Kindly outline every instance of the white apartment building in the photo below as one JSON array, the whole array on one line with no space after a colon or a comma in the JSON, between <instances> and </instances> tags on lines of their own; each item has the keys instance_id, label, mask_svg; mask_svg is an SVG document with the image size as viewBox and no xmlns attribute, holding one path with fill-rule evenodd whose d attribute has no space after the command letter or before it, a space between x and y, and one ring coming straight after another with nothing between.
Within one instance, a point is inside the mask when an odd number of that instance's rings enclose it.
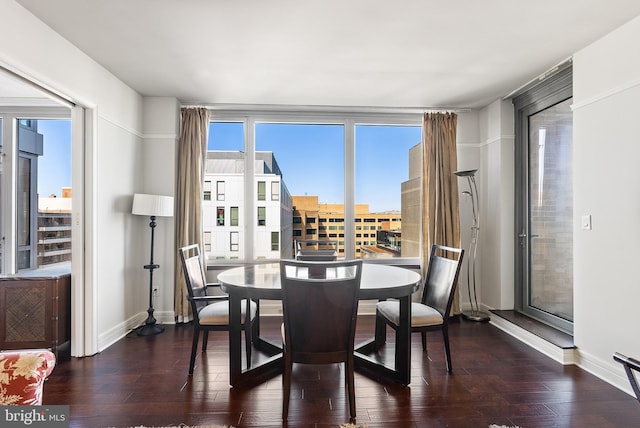
<instances>
[{"instance_id":1,"label":"white apartment building","mask_svg":"<svg viewBox=\"0 0 640 428\"><path fill-rule=\"evenodd\" d=\"M256 152L254 192L255 212L251 216L254 226L254 238L250 241L245 240L246 227L244 183L244 153L235 151L209 151L207 155L203 193L203 218L204 248L208 260L222 260L245 259L246 242L253 243L253 252L256 259L276 259L293 256L292 199L282 179L282 174L271 152Z\"/></svg>"}]
</instances>

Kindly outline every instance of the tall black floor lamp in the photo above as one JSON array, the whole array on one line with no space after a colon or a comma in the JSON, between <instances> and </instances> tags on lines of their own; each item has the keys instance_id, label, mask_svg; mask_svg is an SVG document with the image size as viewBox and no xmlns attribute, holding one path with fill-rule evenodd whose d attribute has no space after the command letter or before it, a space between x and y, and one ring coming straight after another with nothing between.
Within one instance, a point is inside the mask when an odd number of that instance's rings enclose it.
<instances>
[{"instance_id":1,"label":"tall black floor lamp","mask_svg":"<svg viewBox=\"0 0 640 428\"><path fill-rule=\"evenodd\" d=\"M144 265L144 268L149 270L149 301L148 316L144 325L135 330L138 335L145 336L158 334L164 331L164 327L156 325L156 320L154 316L153 297L154 288L153 287L153 270L159 268L159 264L154 264L154 230L156 226L156 217L160 216L165 217L169 217L173 216L173 197L167 196L143 194L134 194L132 214L137 215L150 216L151 239L150 256L150 261L148 265Z\"/></svg>"},{"instance_id":2,"label":"tall black floor lamp","mask_svg":"<svg viewBox=\"0 0 640 428\"><path fill-rule=\"evenodd\" d=\"M479 232L479 205L477 187L475 177L476 169L453 172L457 177L466 177L468 184L469 190L461 193L471 198L473 221L471 228L471 235L467 260L467 284L471 309L470 311L463 311L462 316L467 320L480 322L489 321L490 317L487 313L480 311L477 300L476 279L476 260Z\"/></svg>"}]
</instances>

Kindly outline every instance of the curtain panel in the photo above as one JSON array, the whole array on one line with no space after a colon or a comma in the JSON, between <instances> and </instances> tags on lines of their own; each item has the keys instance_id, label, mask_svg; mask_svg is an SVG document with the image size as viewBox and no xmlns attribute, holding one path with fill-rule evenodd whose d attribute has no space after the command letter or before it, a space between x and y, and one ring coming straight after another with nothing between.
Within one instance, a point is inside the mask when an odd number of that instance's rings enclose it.
<instances>
[{"instance_id":1,"label":"curtain panel","mask_svg":"<svg viewBox=\"0 0 640 428\"><path fill-rule=\"evenodd\" d=\"M190 244L197 244L202 248L203 239L202 220L202 189L204 177L210 115L207 108L181 108L181 126L178 150L177 185L176 193L175 240L177 247L174 255L176 268L175 273L174 310L177 322L189 322L191 318L185 279L177 249Z\"/></svg>"},{"instance_id":2,"label":"curtain panel","mask_svg":"<svg viewBox=\"0 0 640 428\"><path fill-rule=\"evenodd\" d=\"M456 134L457 118L456 113L425 113L423 119L422 166L422 187L423 191L422 206L422 273L425 278L431 244L438 244L460 248L460 232L458 179L453 173L457 168ZM453 314L460 314L459 291L458 287L452 309Z\"/></svg>"}]
</instances>

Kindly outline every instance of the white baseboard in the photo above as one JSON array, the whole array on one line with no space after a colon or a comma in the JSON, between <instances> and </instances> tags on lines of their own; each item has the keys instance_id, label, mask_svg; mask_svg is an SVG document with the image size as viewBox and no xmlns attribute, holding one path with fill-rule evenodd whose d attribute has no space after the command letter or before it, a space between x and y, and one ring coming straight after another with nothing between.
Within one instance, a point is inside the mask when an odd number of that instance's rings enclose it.
<instances>
[{"instance_id":1,"label":"white baseboard","mask_svg":"<svg viewBox=\"0 0 640 428\"><path fill-rule=\"evenodd\" d=\"M611 361L604 361L592 355L586 354L577 347L576 348L564 349L556 346L545 340L498 316L492 316L490 323L538 351L558 362L564 365L575 365L628 394L635 397L632 389L621 365L611 358Z\"/></svg>"},{"instance_id":2,"label":"white baseboard","mask_svg":"<svg viewBox=\"0 0 640 428\"><path fill-rule=\"evenodd\" d=\"M610 360L603 360L581 351L577 348L576 353L576 365L588 372L623 391L635 398L635 395L627 378L622 365L619 363L614 361L612 355Z\"/></svg>"},{"instance_id":3,"label":"white baseboard","mask_svg":"<svg viewBox=\"0 0 640 428\"><path fill-rule=\"evenodd\" d=\"M147 317L147 312L142 313L142 312L135 315L122 323L115 326L103 333L99 334L98 339L98 350L100 352L117 342L129 333L133 329L143 324Z\"/></svg>"},{"instance_id":4,"label":"white baseboard","mask_svg":"<svg viewBox=\"0 0 640 428\"><path fill-rule=\"evenodd\" d=\"M98 341L98 346L99 352L107 348L126 336L130 332L140 326L143 325L149 314L145 310L144 312L140 312L123 322L103 333L99 334ZM175 324L175 316L174 311L156 311L154 314L158 324Z\"/></svg>"}]
</instances>

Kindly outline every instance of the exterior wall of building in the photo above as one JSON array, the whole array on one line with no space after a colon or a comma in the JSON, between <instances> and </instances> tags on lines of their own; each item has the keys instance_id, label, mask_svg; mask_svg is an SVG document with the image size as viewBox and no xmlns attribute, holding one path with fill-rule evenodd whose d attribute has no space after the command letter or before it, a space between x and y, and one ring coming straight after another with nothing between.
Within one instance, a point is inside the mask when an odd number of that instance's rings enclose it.
<instances>
[{"instance_id":1,"label":"exterior wall of building","mask_svg":"<svg viewBox=\"0 0 640 428\"><path fill-rule=\"evenodd\" d=\"M72 209L71 188L63 188L62 194L62 198L51 197L45 198L39 198L38 203L37 248L37 266L40 267L53 264L68 262L71 260L72 230L71 218Z\"/></svg>"},{"instance_id":2,"label":"exterior wall of building","mask_svg":"<svg viewBox=\"0 0 640 428\"><path fill-rule=\"evenodd\" d=\"M344 204L318 204L318 196L292 196L294 209L293 214L293 234L294 240L326 240L338 242L338 250L339 256L344 256ZM355 226L356 257L392 257L396 254L387 248L382 248L377 245L377 230L399 231L402 227L402 220L399 212L379 213L370 213L368 204L356 204L355 211L356 215Z\"/></svg>"},{"instance_id":3,"label":"exterior wall of building","mask_svg":"<svg viewBox=\"0 0 640 428\"><path fill-rule=\"evenodd\" d=\"M281 258L289 259L294 258L293 219L293 201L292 197L283 181L281 181L280 220L281 235L280 238L281 245L280 252Z\"/></svg>"},{"instance_id":4,"label":"exterior wall of building","mask_svg":"<svg viewBox=\"0 0 640 428\"><path fill-rule=\"evenodd\" d=\"M402 237L401 257L419 257L421 249L421 239L420 235L421 227L421 208L420 204L421 196L421 178L413 178L401 184Z\"/></svg>"},{"instance_id":5,"label":"exterior wall of building","mask_svg":"<svg viewBox=\"0 0 640 428\"><path fill-rule=\"evenodd\" d=\"M421 144L417 144L410 149L409 154L409 179L401 184L402 239L401 257L419 257L421 250L421 186L422 164L422 157Z\"/></svg>"},{"instance_id":6,"label":"exterior wall of building","mask_svg":"<svg viewBox=\"0 0 640 428\"><path fill-rule=\"evenodd\" d=\"M271 188L272 182L277 182L280 189L281 176L273 174L261 174L256 176L255 182L256 184L255 188L258 189L257 182L264 182L266 191L264 200L257 200L257 210L265 208L266 215L265 224L262 224L258 218L258 212L256 212L256 217L257 225L255 230L254 253L256 259L276 259L280 258L281 235L281 205L280 200L281 196L277 194L277 199L273 200ZM273 247L272 234L278 233L277 247ZM258 195L255 194L256 200Z\"/></svg>"},{"instance_id":7,"label":"exterior wall of building","mask_svg":"<svg viewBox=\"0 0 640 428\"><path fill-rule=\"evenodd\" d=\"M246 259L245 239L246 226L244 218L247 207L244 196L244 154L240 152L217 152L209 152L205 173L205 181L203 199L203 218L204 248L209 260L224 259ZM279 168L271 153L261 152L256 154L256 171L264 172L255 174L254 189L255 212L252 216L255 232L252 240L255 259L278 259L282 257L293 257L293 246L291 221L292 215L292 201L288 190L282 179ZM264 199L259 198L259 183L264 183ZM264 211L264 222L258 216ZM237 217L231 213L237 209Z\"/></svg>"},{"instance_id":8,"label":"exterior wall of building","mask_svg":"<svg viewBox=\"0 0 640 428\"><path fill-rule=\"evenodd\" d=\"M203 216L204 250L209 259L242 259L244 255L244 242L242 238L242 232L244 228L244 219L243 215L245 208L244 201L243 174L207 174L205 176L205 193L203 203ZM231 226L231 207L238 207L238 226ZM224 210L224 224L218 225L218 208ZM218 194L218 183L224 183L224 193ZM232 246L232 237L236 234L237 239ZM210 194L208 195L206 189L210 189Z\"/></svg>"}]
</instances>

